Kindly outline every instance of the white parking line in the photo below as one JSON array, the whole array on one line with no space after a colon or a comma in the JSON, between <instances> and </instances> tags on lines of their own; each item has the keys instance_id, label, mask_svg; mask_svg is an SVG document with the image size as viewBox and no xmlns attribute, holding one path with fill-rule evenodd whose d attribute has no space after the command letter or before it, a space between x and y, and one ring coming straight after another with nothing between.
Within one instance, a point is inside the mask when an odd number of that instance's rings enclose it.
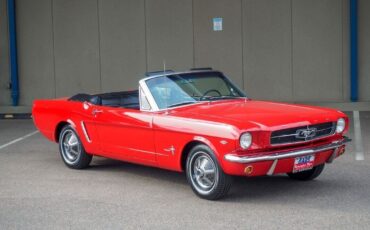
<instances>
[{"instance_id":1,"label":"white parking line","mask_svg":"<svg viewBox=\"0 0 370 230\"><path fill-rule=\"evenodd\" d=\"M35 131L33 132L21 137L7 143L0 146L0 150L1 149L5 148L9 146L25 139L39 132L40 131Z\"/></svg>"},{"instance_id":2,"label":"white parking line","mask_svg":"<svg viewBox=\"0 0 370 230\"><path fill-rule=\"evenodd\" d=\"M362 139L361 128L359 111L353 111L354 125L354 138L356 154L355 157L356 160L364 160L364 151Z\"/></svg>"}]
</instances>

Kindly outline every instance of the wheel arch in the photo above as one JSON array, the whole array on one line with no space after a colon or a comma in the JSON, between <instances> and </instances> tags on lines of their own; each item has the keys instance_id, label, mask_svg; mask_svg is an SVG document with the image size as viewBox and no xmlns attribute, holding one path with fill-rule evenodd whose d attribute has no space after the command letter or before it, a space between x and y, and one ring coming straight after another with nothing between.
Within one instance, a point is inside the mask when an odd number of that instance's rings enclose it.
<instances>
[{"instance_id":1,"label":"wheel arch","mask_svg":"<svg viewBox=\"0 0 370 230\"><path fill-rule=\"evenodd\" d=\"M187 143L182 150L180 160L181 171L185 171L186 167L186 160L189 153L192 148L197 145L205 145L209 147L214 153L216 158L218 158L218 154L219 155L214 145L208 140L204 138L195 137L195 138ZM219 162L220 164L222 163L220 162Z\"/></svg>"},{"instance_id":2,"label":"wheel arch","mask_svg":"<svg viewBox=\"0 0 370 230\"><path fill-rule=\"evenodd\" d=\"M63 122L59 122L56 127L55 129L54 136L55 141L58 143L59 141L60 132L62 131L63 127L66 127L64 126L71 124L65 121L61 121Z\"/></svg>"},{"instance_id":3,"label":"wheel arch","mask_svg":"<svg viewBox=\"0 0 370 230\"><path fill-rule=\"evenodd\" d=\"M58 144L59 140L59 137L60 133L62 130L66 125L71 125L74 129L75 127L75 126L74 122L69 119L65 121L61 121L56 125L54 133L54 139Z\"/></svg>"}]
</instances>

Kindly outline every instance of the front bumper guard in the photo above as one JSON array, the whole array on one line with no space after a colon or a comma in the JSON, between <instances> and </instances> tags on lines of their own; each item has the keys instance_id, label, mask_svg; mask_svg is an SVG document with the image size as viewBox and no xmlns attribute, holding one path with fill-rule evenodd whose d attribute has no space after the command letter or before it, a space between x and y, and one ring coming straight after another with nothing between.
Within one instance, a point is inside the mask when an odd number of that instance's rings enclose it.
<instances>
[{"instance_id":1,"label":"front bumper guard","mask_svg":"<svg viewBox=\"0 0 370 230\"><path fill-rule=\"evenodd\" d=\"M226 154L224 157L227 161L237 163L254 163L264 161L274 161L271 166L266 175L272 175L274 171L277 164L278 160L282 159L295 157L313 154L325 151L335 149L327 161L327 163L331 163L337 155L339 148L352 140L347 137L342 138L344 139L334 141L329 144L327 144L311 148L308 148L280 153L275 153L270 155L248 156L240 156L233 154Z\"/></svg>"}]
</instances>

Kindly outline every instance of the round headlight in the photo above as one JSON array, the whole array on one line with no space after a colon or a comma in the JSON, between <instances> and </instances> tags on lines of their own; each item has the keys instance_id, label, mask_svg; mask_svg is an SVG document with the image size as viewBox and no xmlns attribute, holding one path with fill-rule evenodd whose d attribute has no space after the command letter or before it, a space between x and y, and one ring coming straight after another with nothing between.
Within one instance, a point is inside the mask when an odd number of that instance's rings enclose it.
<instances>
[{"instance_id":1,"label":"round headlight","mask_svg":"<svg viewBox=\"0 0 370 230\"><path fill-rule=\"evenodd\" d=\"M246 132L244 133L240 136L240 146L244 149L246 149L250 147L252 142L252 135L250 133Z\"/></svg>"},{"instance_id":2,"label":"round headlight","mask_svg":"<svg viewBox=\"0 0 370 230\"><path fill-rule=\"evenodd\" d=\"M336 133L340 133L344 131L345 127L346 123L345 125L345 120L343 118L339 118L341 119L338 119L336 127Z\"/></svg>"}]
</instances>

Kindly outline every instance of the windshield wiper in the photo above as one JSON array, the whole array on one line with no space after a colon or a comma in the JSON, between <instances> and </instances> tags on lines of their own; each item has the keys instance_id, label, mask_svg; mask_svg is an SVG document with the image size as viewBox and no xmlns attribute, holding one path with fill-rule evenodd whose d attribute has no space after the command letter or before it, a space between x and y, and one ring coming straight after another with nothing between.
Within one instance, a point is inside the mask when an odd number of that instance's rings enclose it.
<instances>
[{"instance_id":1,"label":"windshield wiper","mask_svg":"<svg viewBox=\"0 0 370 230\"><path fill-rule=\"evenodd\" d=\"M169 106L167 107L170 108L180 106L190 104L197 103L194 101L184 101L186 102L176 103Z\"/></svg>"},{"instance_id":2,"label":"windshield wiper","mask_svg":"<svg viewBox=\"0 0 370 230\"><path fill-rule=\"evenodd\" d=\"M204 96L206 97L201 97L202 101L203 99L210 100L221 100L230 99L243 98L239 96Z\"/></svg>"}]
</instances>

